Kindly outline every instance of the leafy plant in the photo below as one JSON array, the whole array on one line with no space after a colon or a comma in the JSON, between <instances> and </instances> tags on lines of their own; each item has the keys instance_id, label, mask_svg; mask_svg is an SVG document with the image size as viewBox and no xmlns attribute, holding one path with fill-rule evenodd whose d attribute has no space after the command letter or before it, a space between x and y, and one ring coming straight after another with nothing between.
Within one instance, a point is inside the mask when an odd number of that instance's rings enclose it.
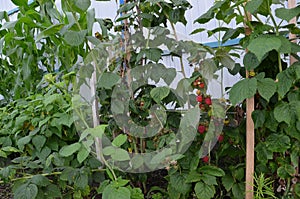
<instances>
[{"instance_id":1,"label":"leafy plant","mask_svg":"<svg viewBox=\"0 0 300 199\"><path fill-rule=\"evenodd\" d=\"M276 198L274 193L273 186L274 181L270 180L270 178L266 178L263 173L258 176L255 176L254 180L255 184L254 183L255 190L255 194L254 194L256 199L267 198Z\"/></svg>"},{"instance_id":2,"label":"leafy plant","mask_svg":"<svg viewBox=\"0 0 300 199\"><path fill-rule=\"evenodd\" d=\"M5 99L1 101L0 118L0 184L11 183L15 198L83 198L100 196L104 198L205 198L243 198L245 194L245 99L254 96L256 109L252 115L256 132L256 173L262 173L254 184L256 197L299 197L299 182L295 168L299 166L299 122L300 114L298 110L300 98L299 91L300 67L298 61L288 67L287 55L291 55L298 59L299 45L286 38L287 33L299 33L299 27L286 22L300 14L299 8L288 9L279 1L252 0L218 1L205 13L194 21L201 24L217 19L222 26L207 31L209 36L216 36L221 44L215 49L190 41L180 41L174 26L179 23L186 25L185 12L192 6L185 0L158 1L146 0L128 1L117 10L120 15L115 21L95 18L95 10L90 8L91 2L87 0L62 0L62 12L56 10L55 1L37 1L30 5L20 1L13 1L20 9L16 21L9 21L6 11L0 14L0 65L1 86L0 93ZM245 70L251 71L248 78L242 79L230 88L228 101L224 99L216 100L207 92L208 80L215 78L216 71L225 71L245 77ZM180 63L180 71L163 63L165 52ZM240 47L223 47L222 43L240 37ZM185 57L195 72L190 76L186 75L184 61ZM255 20L244 19L244 11L250 12ZM93 25L100 25L100 31L93 34ZM249 35L245 33L244 23L253 32ZM231 22L235 22L236 28L224 27ZM95 126L93 112L101 124ZM201 28L193 31L193 35L206 29ZM237 58L243 59L242 64L234 63ZM277 6L275 13L270 10L273 4ZM178 75L183 78L174 81Z\"/></svg>"}]
</instances>

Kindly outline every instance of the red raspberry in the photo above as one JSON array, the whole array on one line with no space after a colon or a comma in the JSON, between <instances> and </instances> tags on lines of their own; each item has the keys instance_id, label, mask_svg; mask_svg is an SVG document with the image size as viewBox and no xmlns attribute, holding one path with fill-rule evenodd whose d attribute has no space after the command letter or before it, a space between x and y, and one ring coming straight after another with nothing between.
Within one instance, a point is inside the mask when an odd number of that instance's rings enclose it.
<instances>
[{"instance_id":1,"label":"red raspberry","mask_svg":"<svg viewBox=\"0 0 300 199\"><path fill-rule=\"evenodd\" d=\"M198 131L201 135L202 134L206 131L206 127L203 125L199 125L198 127Z\"/></svg>"},{"instance_id":2,"label":"red raspberry","mask_svg":"<svg viewBox=\"0 0 300 199\"><path fill-rule=\"evenodd\" d=\"M218 140L220 142L222 142L224 139L224 135L220 134L222 135L219 135Z\"/></svg>"},{"instance_id":3,"label":"red raspberry","mask_svg":"<svg viewBox=\"0 0 300 199\"><path fill-rule=\"evenodd\" d=\"M206 156L202 158L202 160L204 163L208 163L209 159L209 158L210 157Z\"/></svg>"},{"instance_id":4,"label":"red raspberry","mask_svg":"<svg viewBox=\"0 0 300 199\"><path fill-rule=\"evenodd\" d=\"M202 81L199 85L199 88L204 88L205 86L205 85Z\"/></svg>"},{"instance_id":5,"label":"red raspberry","mask_svg":"<svg viewBox=\"0 0 300 199\"><path fill-rule=\"evenodd\" d=\"M205 104L210 105L212 104L211 98L210 97L206 97L208 98L205 98Z\"/></svg>"},{"instance_id":6,"label":"red raspberry","mask_svg":"<svg viewBox=\"0 0 300 199\"><path fill-rule=\"evenodd\" d=\"M202 95L200 95L196 97L197 102L202 102L203 100L203 99Z\"/></svg>"}]
</instances>

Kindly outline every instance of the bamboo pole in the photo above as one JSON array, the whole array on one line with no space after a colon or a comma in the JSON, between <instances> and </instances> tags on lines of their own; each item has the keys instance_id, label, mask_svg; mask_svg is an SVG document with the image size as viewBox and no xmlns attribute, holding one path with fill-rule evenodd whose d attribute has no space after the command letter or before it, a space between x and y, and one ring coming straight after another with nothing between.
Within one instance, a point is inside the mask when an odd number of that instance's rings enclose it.
<instances>
[{"instance_id":1,"label":"bamboo pole","mask_svg":"<svg viewBox=\"0 0 300 199\"><path fill-rule=\"evenodd\" d=\"M254 152L255 146L255 140L254 123L252 119L252 113L254 110L254 95L253 97L246 99L246 178L245 189L246 187L245 199L253 199L254 197L254 190L253 186L254 182L254 158L255 150ZM245 23L245 35L247 36L251 34L251 29ZM251 21L251 15L249 12L245 13L245 18L247 22ZM249 79L249 71L246 71L247 76L245 77ZM246 51L247 53L247 48Z\"/></svg>"},{"instance_id":2,"label":"bamboo pole","mask_svg":"<svg viewBox=\"0 0 300 199\"><path fill-rule=\"evenodd\" d=\"M288 0L288 7L289 9L297 7L296 6L296 0ZM295 34L290 33L289 36L290 41L293 41L291 42L297 43L297 38ZM294 64L297 60L296 58L291 55L289 56L290 60L290 65ZM296 26L297 22L297 18L295 17L288 22L291 24L295 24ZM296 168L296 174L299 174L299 162ZM295 164L294 166L296 166Z\"/></svg>"}]
</instances>

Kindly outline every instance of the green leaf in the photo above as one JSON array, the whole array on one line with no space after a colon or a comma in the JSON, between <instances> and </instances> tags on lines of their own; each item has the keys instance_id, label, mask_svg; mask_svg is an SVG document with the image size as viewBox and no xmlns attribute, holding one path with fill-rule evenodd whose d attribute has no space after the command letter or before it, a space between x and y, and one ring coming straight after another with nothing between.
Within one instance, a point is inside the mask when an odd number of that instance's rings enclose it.
<instances>
[{"instance_id":1,"label":"green leaf","mask_svg":"<svg viewBox=\"0 0 300 199\"><path fill-rule=\"evenodd\" d=\"M88 157L90 153L90 149L82 145L77 155L77 159L79 163L81 163Z\"/></svg>"},{"instance_id":2,"label":"green leaf","mask_svg":"<svg viewBox=\"0 0 300 199\"><path fill-rule=\"evenodd\" d=\"M11 0L11 2L12 2L17 6L22 6L25 7L23 6L27 7L28 5L28 1L26 0Z\"/></svg>"},{"instance_id":3,"label":"green leaf","mask_svg":"<svg viewBox=\"0 0 300 199\"><path fill-rule=\"evenodd\" d=\"M160 60L163 53L163 51L161 49L157 48L152 48L148 49L144 49L145 56L150 60L155 61L153 62L158 62Z\"/></svg>"},{"instance_id":4,"label":"green leaf","mask_svg":"<svg viewBox=\"0 0 300 199\"><path fill-rule=\"evenodd\" d=\"M213 80L214 78L214 74L218 69L216 64L214 60L210 58L206 59L204 59L201 63L200 71L199 71L202 75L205 78L209 80Z\"/></svg>"},{"instance_id":5,"label":"green leaf","mask_svg":"<svg viewBox=\"0 0 300 199\"><path fill-rule=\"evenodd\" d=\"M46 177L42 175L35 175L31 178L31 182L39 186L45 187L49 185L50 183L49 179Z\"/></svg>"},{"instance_id":6,"label":"green leaf","mask_svg":"<svg viewBox=\"0 0 300 199\"><path fill-rule=\"evenodd\" d=\"M216 182L216 177L211 175L204 174L201 176L201 180L207 185L218 185L217 180Z\"/></svg>"},{"instance_id":7,"label":"green leaf","mask_svg":"<svg viewBox=\"0 0 300 199\"><path fill-rule=\"evenodd\" d=\"M134 2L135 3L128 2L128 3L121 5L122 6L118 9L117 13L121 13L126 12L132 9L133 8L138 4Z\"/></svg>"},{"instance_id":8,"label":"green leaf","mask_svg":"<svg viewBox=\"0 0 300 199\"><path fill-rule=\"evenodd\" d=\"M60 155L64 157L66 157L70 156L76 152L80 149L81 145L80 143L74 143L70 145L63 146L59 152Z\"/></svg>"},{"instance_id":9,"label":"green leaf","mask_svg":"<svg viewBox=\"0 0 300 199\"><path fill-rule=\"evenodd\" d=\"M16 153L22 152L21 151L14 147L10 146L7 146L0 149L3 151L13 153L11 152Z\"/></svg>"},{"instance_id":10,"label":"green leaf","mask_svg":"<svg viewBox=\"0 0 300 199\"><path fill-rule=\"evenodd\" d=\"M227 51L223 49L218 49L215 54L216 58L220 61L222 65L231 70L235 67L235 61L232 59Z\"/></svg>"},{"instance_id":11,"label":"green leaf","mask_svg":"<svg viewBox=\"0 0 300 199\"><path fill-rule=\"evenodd\" d=\"M262 35L252 40L248 46L248 50L255 54L256 55L259 62L261 62L266 53L270 52L268 51L276 50L278 51L281 46L281 39L275 36L268 36Z\"/></svg>"},{"instance_id":12,"label":"green leaf","mask_svg":"<svg viewBox=\"0 0 300 199\"><path fill-rule=\"evenodd\" d=\"M243 166L242 168L239 164L238 166L233 166L231 169L232 175L234 178L235 179L239 181L242 181L245 177L245 170Z\"/></svg>"},{"instance_id":13,"label":"green leaf","mask_svg":"<svg viewBox=\"0 0 300 199\"><path fill-rule=\"evenodd\" d=\"M103 73L98 81L98 83L97 83L99 88L103 88L110 89L119 82L120 78L120 76L114 73L110 73L106 72L104 73Z\"/></svg>"},{"instance_id":14,"label":"green leaf","mask_svg":"<svg viewBox=\"0 0 300 199\"><path fill-rule=\"evenodd\" d=\"M277 37L281 40L281 46L278 51L280 53L282 53L287 54L292 53L292 48L293 42L289 41L289 39L287 39L287 38L283 36L282 36Z\"/></svg>"},{"instance_id":15,"label":"green leaf","mask_svg":"<svg viewBox=\"0 0 300 199\"><path fill-rule=\"evenodd\" d=\"M186 178L186 183L199 182L201 179L201 174L196 171L192 171L194 170L190 171L190 172Z\"/></svg>"},{"instance_id":16,"label":"green leaf","mask_svg":"<svg viewBox=\"0 0 300 199\"><path fill-rule=\"evenodd\" d=\"M130 158L128 152L126 150L119 148L117 148L113 154L111 154L112 159L116 161L123 161L130 160Z\"/></svg>"},{"instance_id":17,"label":"green leaf","mask_svg":"<svg viewBox=\"0 0 300 199\"><path fill-rule=\"evenodd\" d=\"M27 136L23 137L17 141L18 148L21 150L25 149L24 148L24 145L28 144L31 140L32 139L31 136Z\"/></svg>"},{"instance_id":18,"label":"green leaf","mask_svg":"<svg viewBox=\"0 0 300 199\"><path fill-rule=\"evenodd\" d=\"M284 97L284 96L290 89L293 83L293 78L291 78L287 70L283 70L285 71L281 72L277 75L278 83L278 93L280 97Z\"/></svg>"},{"instance_id":19,"label":"green leaf","mask_svg":"<svg viewBox=\"0 0 300 199\"><path fill-rule=\"evenodd\" d=\"M130 189L131 193L131 199L144 199L144 195L141 189L139 188L132 188L134 189Z\"/></svg>"},{"instance_id":20,"label":"green leaf","mask_svg":"<svg viewBox=\"0 0 300 199\"><path fill-rule=\"evenodd\" d=\"M7 155L4 151L0 150L0 157L7 158Z\"/></svg>"},{"instance_id":21,"label":"green leaf","mask_svg":"<svg viewBox=\"0 0 300 199\"><path fill-rule=\"evenodd\" d=\"M7 23L6 21L0 29L1 32L1 30L10 29L14 29L16 24L17 24L18 21L8 21Z\"/></svg>"},{"instance_id":22,"label":"green leaf","mask_svg":"<svg viewBox=\"0 0 300 199\"><path fill-rule=\"evenodd\" d=\"M243 59L243 63L247 70L252 70L258 67L260 63L257 58L255 54L251 52L250 52L246 53L246 54Z\"/></svg>"},{"instance_id":23,"label":"green leaf","mask_svg":"<svg viewBox=\"0 0 300 199\"><path fill-rule=\"evenodd\" d=\"M274 116L274 112L272 110L271 112L267 112L266 115L266 119L267 117L265 124L266 128L267 128L274 132L277 132L278 123Z\"/></svg>"},{"instance_id":24,"label":"green leaf","mask_svg":"<svg viewBox=\"0 0 300 199\"><path fill-rule=\"evenodd\" d=\"M42 147L43 147L46 142L46 137L41 135L37 135L33 137L32 140L33 145L35 146L38 151L40 151Z\"/></svg>"},{"instance_id":25,"label":"green leaf","mask_svg":"<svg viewBox=\"0 0 300 199\"><path fill-rule=\"evenodd\" d=\"M197 23L203 24L209 22L215 15L215 11L219 9L225 2L226 4L226 1L217 1L207 12L203 14L193 22L199 22Z\"/></svg>"},{"instance_id":26,"label":"green leaf","mask_svg":"<svg viewBox=\"0 0 300 199\"><path fill-rule=\"evenodd\" d=\"M245 194L245 184L243 183L236 183L238 184L234 184L232 188L232 192L234 197L237 199L244 198Z\"/></svg>"},{"instance_id":27,"label":"green leaf","mask_svg":"<svg viewBox=\"0 0 300 199\"><path fill-rule=\"evenodd\" d=\"M117 188L118 187L122 187L128 184L130 180L122 179L120 176L118 179L112 182L111 181L111 185Z\"/></svg>"},{"instance_id":28,"label":"green leaf","mask_svg":"<svg viewBox=\"0 0 300 199\"><path fill-rule=\"evenodd\" d=\"M259 161L264 164L267 164L268 160L272 159L273 157L273 152L268 149L265 143L264 143L261 142L257 144L255 148L256 155L258 160Z\"/></svg>"},{"instance_id":29,"label":"green leaf","mask_svg":"<svg viewBox=\"0 0 300 199\"><path fill-rule=\"evenodd\" d=\"M232 188L235 181L234 180L232 176L227 174L226 175L222 177L222 184L225 188L228 193Z\"/></svg>"},{"instance_id":30,"label":"green leaf","mask_svg":"<svg viewBox=\"0 0 300 199\"><path fill-rule=\"evenodd\" d=\"M123 134L118 135L116 138L115 137L112 143L113 146L118 147L119 147L124 144L127 140L127 135Z\"/></svg>"},{"instance_id":31,"label":"green leaf","mask_svg":"<svg viewBox=\"0 0 300 199\"><path fill-rule=\"evenodd\" d=\"M81 189L83 189L87 187L88 185L88 174L87 169L80 169L80 170L78 169L76 173L75 180L74 178L74 183L75 187L77 187Z\"/></svg>"},{"instance_id":32,"label":"green leaf","mask_svg":"<svg viewBox=\"0 0 300 199\"><path fill-rule=\"evenodd\" d=\"M169 148L164 148L164 149L156 153L151 160L151 162L149 163L154 164L158 164L164 161L165 161L166 157L171 155L172 154L172 150Z\"/></svg>"},{"instance_id":33,"label":"green leaf","mask_svg":"<svg viewBox=\"0 0 300 199\"><path fill-rule=\"evenodd\" d=\"M211 186L206 184L202 182L198 182L198 184L197 182L194 189L196 194L196 195L198 199L210 199L214 197L216 191L215 190L214 186Z\"/></svg>"},{"instance_id":34,"label":"green leaf","mask_svg":"<svg viewBox=\"0 0 300 199\"><path fill-rule=\"evenodd\" d=\"M32 199L36 198L36 197L38 193L38 189L37 185L33 184L25 183L27 184L24 184L18 187L14 192L14 198L19 199Z\"/></svg>"},{"instance_id":35,"label":"green leaf","mask_svg":"<svg viewBox=\"0 0 300 199\"><path fill-rule=\"evenodd\" d=\"M184 195L188 193L189 192L191 188L191 184L187 183L186 182L186 176L183 174L175 173L170 176L170 185L178 192Z\"/></svg>"},{"instance_id":36,"label":"green leaf","mask_svg":"<svg viewBox=\"0 0 300 199\"><path fill-rule=\"evenodd\" d=\"M89 10L88 9L86 17L87 25L88 35L92 35L93 27L95 20L95 8L93 8Z\"/></svg>"},{"instance_id":37,"label":"green leaf","mask_svg":"<svg viewBox=\"0 0 300 199\"><path fill-rule=\"evenodd\" d=\"M255 129L262 127L263 127L263 126L265 122L265 113L266 115L265 111L261 110L254 110L252 113L252 118L254 122Z\"/></svg>"},{"instance_id":38,"label":"green leaf","mask_svg":"<svg viewBox=\"0 0 300 199\"><path fill-rule=\"evenodd\" d=\"M194 30L189 34L191 35L196 34L202 32L206 30L205 28L199 28Z\"/></svg>"},{"instance_id":39,"label":"green leaf","mask_svg":"<svg viewBox=\"0 0 300 199\"><path fill-rule=\"evenodd\" d=\"M68 44L72 46L78 46L82 44L85 40L86 34L87 34L87 30L83 30L79 31L68 30L64 35L64 39L66 42Z\"/></svg>"},{"instance_id":40,"label":"green leaf","mask_svg":"<svg viewBox=\"0 0 300 199\"><path fill-rule=\"evenodd\" d=\"M63 100L63 96L60 94L55 93L55 94L45 97L45 99L43 101L44 105L46 106L55 102L58 102Z\"/></svg>"},{"instance_id":41,"label":"green leaf","mask_svg":"<svg viewBox=\"0 0 300 199\"><path fill-rule=\"evenodd\" d=\"M110 146L106 146L108 147L104 147L102 152L103 152L104 155L111 155L115 153L116 149L116 147Z\"/></svg>"},{"instance_id":42,"label":"green leaf","mask_svg":"<svg viewBox=\"0 0 300 199\"><path fill-rule=\"evenodd\" d=\"M277 173L280 178L285 179L292 177L295 173L295 169L292 165L288 164L286 164L278 168Z\"/></svg>"},{"instance_id":43,"label":"green leaf","mask_svg":"<svg viewBox=\"0 0 300 199\"><path fill-rule=\"evenodd\" d=\"M124 14L115 21L118 22L128 18L132 16L132 13L128 13Z\"/></svg>"},{"instance_id":44,"label":"green leaf","mask_svg":"<svg viewBox=\"0 0 300 199\"><path fill-rule=\"evenodd\" d=\"M250 0L252 1L248 1L245 7L245 9L251 13L251 14L255 14L258 10L261 5L262 5L263 1L264 0Z\"/></svg>"},{"instance_id":45,"label":"green leaf","mask_svg":"<svg viewBox=\"0 0 300 199\"><path fill-rule=\"evenodd\" d=\"M37 41L38 41L42 39L50 36L56 33L60 33L59 32L62 28L65 25L63 24L55 24L53 25L48 27L37 35L36 40Z\"/></svg>"},{"instance_id":46,"label":"green leaf","mask_svg":"<svg viewBox=\"0 0 300 199\"><path fill-rule=\"evenodd\" d=\"M151 97L153 98L155 102L160 103L164 98L168 96L170 92L170 88L165 86L163 87L157 87L152 89L150 93Z\"/></svg>"},{"instance_id":47,"label":"green leaf","mask_svg":"<svg viewBox=\"0 0 300 199\"><path fill-rule=\"evenodd\" d=\"M114 187L111 185L109 185L104 188L102 197L106 199L130 199L131 197L131 193L129 189L125 187Z\"/></svg>"},{"instance_id":48,"label":"green leaf","mask_svg":"<svg viewBox=\"0 0 300 199\"><path fill-rule=\"evenodd\" d=\"M137 155L133 156L132 160L131 158L132 168L135 169L140 168L144 163L144 158L140 155Z\"/></svg>"},{"instance_id":49,"label":"green leaf","mask_svg":"<svg viewBox=\"0 0 300 199\"><path fill-rule=\"evenodd\" d=\"M165 82L168 86L169 85L172 83L176 76L177 75L176 70L175 68L166 68L165 72L161 75L161 77Z\"/></svg>"},{"instance_id":50,"label":"green leaf","mask_svg":"<svg viewBox=\"0 0 300 199\"><path fill-rule=\"evenodd\" d=\"M279 18L287 21L288 22L293 18L300 15L300 6L297 6L297 7L289 9L283 8L277 8L275 11L275 15Z\"/></svg>"},{"instance_id":51,"label":"green leaf","mask_svg":"<svg viewBox=\"0 0 300 199\"><path fill-rule=\"evenodd\" d=\"M279 152L283 153L288 149L289 149L291 145L290 140L290 139L287 135L281 134L276 134L274 133L267 137L266 142L265 142L268 149L269 150L273 152Z\"/></svg>"},{"instance_id":52,"label":"green leaf","mask_svg":"<svg viewBox=\"0 0 300 199\"><path fill-rule=\"evenodd\" d=\"M280 104L275 107L274 111L274 115L275 119L279 122L284 122L288 124L288 126L291 122L292 118L292 109L291 111L290 106L289 104L285 102L281 102Z\"/></svg>"},{"instance_id":53,"label":"green leaf","mask_svg":"<svg viewBox=\"0 0 300 199\"><path fill-rule=\"evenodd\" d=\"M216 176L220 177L225 175L225 172L220 168L213 166L204 166L199 169L198 170L198 171L203 173L206 174L214 176Z\"/></svg>"},{"instance_id":54,"label":"green leaf","mask_svg":"<svg viewBox=\"0 0 300 199\"><path fill-rule=\"evenodd\" d=\"M44 193L46 198L62 198L61 192L57 185L51 184L49 185L44 189Z\"/></svg>"},{"instance_id":55,"label":"green leaf","mask_svg":"<svg viewBox=\"0 0 300 199\"><path fill-rule=\"evenodd\" d=\"M296 196L300 198L300 183L296 183L298 184L295 184L294 188L294 192L296 195Z\"/></svg>"},{"instance_id":56,"label":"green leaf","mask_svg":"<svg viewBox=\"0 0 300 199\"><path fill-rule=\"evenodd\" d=\"M257 85L257 89L259 93L263 98L269 102L270 98L274 95L277 90L277 86L274 80L270 78L265 78L263 79L258 79Z\"/></svg>"},{"instance_id":57,"label":"green leaf","mask_svg":"<svg viewBox=\"0 0 300 199\"><path fill-rule=\"evenodd\" d=\"M87 137L88 135L92 135L95 138L102 138L103 133L104 135L105 127L106 129L107 125L98 125L97 127L93 128L88 128L83 131L80 137L79 141L81 141Z\"/></svg>"},{"instance_id":58,"label":"green leaf","mask_svg":"<svg viewBox=\"0 0 300 199\"><path fill-rule=\"evenodd\" d=\"M91 5L91 1L89 0L74 0L74 5L82 11L86 11L90 6Z\"/></svg>"},{"instance_id":59,"label":"green leaf","mask_svg":"<svg viewBox=\"0 0 300 199\"><path fill-rule=\"evenodd\" d=\"M230 96L229 98L232 104L234 105L242 101L255 95L257 87L257 80L256 78L253 78L249 79L244 79L240 81L233 86L230 91Z\"/></svg>"}]
</instances>

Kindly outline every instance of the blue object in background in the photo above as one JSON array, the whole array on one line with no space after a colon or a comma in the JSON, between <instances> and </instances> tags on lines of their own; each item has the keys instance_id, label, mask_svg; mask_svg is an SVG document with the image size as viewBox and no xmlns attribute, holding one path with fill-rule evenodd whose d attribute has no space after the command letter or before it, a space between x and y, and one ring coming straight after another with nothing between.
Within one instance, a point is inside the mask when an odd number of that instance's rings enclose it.
<instances>
[{"instance_id":1,"label":"blue object in background","mask_svg":"<svg viewBox=\"0 0 300 199\"><path fill-rule=\"evenodd\" d=\"M8 16L12 15L18 12L19 10L18 6L17 8L11 9L13 10L8 11ZM34 0L30 0L28 3L29 6L31 4L34 3Z\"/></svg>"}]
</instances>

